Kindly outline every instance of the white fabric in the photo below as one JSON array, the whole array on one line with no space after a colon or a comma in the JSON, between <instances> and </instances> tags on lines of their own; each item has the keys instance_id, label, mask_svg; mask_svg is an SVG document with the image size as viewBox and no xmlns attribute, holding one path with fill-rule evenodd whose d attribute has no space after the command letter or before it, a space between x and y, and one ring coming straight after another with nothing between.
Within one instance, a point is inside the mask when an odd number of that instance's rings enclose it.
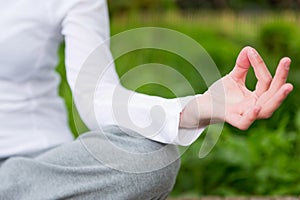
<instances>
[{"instance_id":1,"label":"white fabric","mask_svg":"<svg viewBox=\"0 0 300 200\"><path fill-rule=\"evenodd\" d=\"M80 101L80 96L85 96L83 91L76 91L76 80L82 65L91 52L109 36L108 12L105 0L50 0L46 1L34 0L17 0L13 1L0 1L0 25L1 29L0 38L0 158L29 153L73 140L72 135L68 127L66 111L64 103L58 95L59 76L54 69L58 62L57 49L64 38L66 43L65 58L68 82L71 88ZM151 115L150 111L153 106L158 105L165 111L163 127L152 127L159 132L145 136L151 139L165 143L187 145L193 142L200 134L202 130L178 130L179 116L182 106L177 99L167 99L134 93L129 104L129 111L130 120L138 127L144 127L151 124ZM101 80L103 84L98 87L93 100L95 120L91 119L84 109L78 106L79 111L83 119L90 129L94 130L107 125L119 125L112 111L113 90L119 83L116 71L112 67ZM107 54L100 55L104 59L110 58L109 47L106 47ZM116 106L121 107L128 104L120 99ZM120 91L130 92L122 87Z\"/></svg>"}]
</instances>

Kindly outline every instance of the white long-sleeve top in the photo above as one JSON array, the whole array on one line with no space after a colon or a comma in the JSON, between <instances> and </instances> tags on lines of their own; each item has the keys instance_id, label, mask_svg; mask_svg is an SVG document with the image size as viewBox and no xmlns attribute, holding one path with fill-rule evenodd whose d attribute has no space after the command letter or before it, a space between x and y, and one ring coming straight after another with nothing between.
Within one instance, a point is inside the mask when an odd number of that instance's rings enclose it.
<instances>
[{"instance_id":1,"label":"white long-sleeve top","mask_svg":"<svg viewBox=\"0 0 300 200\"><path fill-rule=\"evenodd\" d=\"M73 137L68 127L66 111L63 100L58 95L59 76L54 69L58 61L57 50L62 41L65 40L65 60L68 82L73 92L81 117L91 130L96 130L109 125L117 125L137 130L142 135L156 141L184 145L192 143L200 134L202 130L179 130L179 119L182 106L177 99L167 99L130 92L119 86L119 79L112 64L102 78L100 86L96 86L92 100L80 100L90 96L85 94L86 86L81 86L77 81L82 67L88 57L102 43L109 37L109 24L107 7L105 0L49 0L45 1L35 0L15 0L13 1L0 1L0 25L1 29L0 34L0 158L26 154L67 142L72 141ZM151 109L158 105L163 111L163 122L154 122L161 116L151 116ZM108 45L106 45L101 53L99 62L105 62L111 58ZM124 122L117 116L118 110L123 111L126 107L130 123ZM92 102L92 110L83 105L87 102ZM128 94L132 95L129 103L124 97ZM148 127L150 123L152 127L143 133L143 127ZM118 101L113 101L118 90ZM153 133L148 132L153 129ZM88 82L88 78L84 79Z\"/></svg>"}]
</instances>

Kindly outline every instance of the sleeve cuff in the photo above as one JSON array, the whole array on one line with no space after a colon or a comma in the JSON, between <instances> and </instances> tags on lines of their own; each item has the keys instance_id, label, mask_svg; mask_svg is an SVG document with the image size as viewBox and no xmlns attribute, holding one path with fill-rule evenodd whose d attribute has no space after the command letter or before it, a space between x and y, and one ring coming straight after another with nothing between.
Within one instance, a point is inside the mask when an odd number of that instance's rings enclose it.
<instances>
[{"instance_id":1,"label":"sleeve cuff","mask_svg":"<svg viewBox=\"0 0 300 200\"><path fill-rule=\"evenodd\" d=\"M166 119L165 124L161 131L160 130L161 134L157 135L157 138L152 138L155 140L161 141L162 142L174 144L176 145L187 146L193 143L201 134L204 130L206 128L194 129L187 129L179 128L180 114L180 113L187 103L192 100L196 96L189 96L187 97L171 99L167 99L165 103L164 102L163 107L166 113Z\"/></svg>"}]
</instances>

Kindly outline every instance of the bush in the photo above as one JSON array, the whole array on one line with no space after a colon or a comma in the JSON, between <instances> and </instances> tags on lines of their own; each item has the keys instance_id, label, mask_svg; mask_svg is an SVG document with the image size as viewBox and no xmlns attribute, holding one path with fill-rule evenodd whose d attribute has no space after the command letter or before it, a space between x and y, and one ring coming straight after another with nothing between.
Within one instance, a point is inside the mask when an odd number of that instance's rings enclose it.
<instances>
[{"instance_id":1,"label":"bush","mask_svg":"<svg viewBox=\"0 0 300 200\"><path fill-rule=\"evenodd\" d=\"M288 118L286 117L279 125L278 130L271 130L263 127L253 128L248 131L247 135L235 132L225 127L217 144L212 151L206 158L202 159L196 158L202 143L203 136L189 148L182 158L182 165L173 194L192 193L199 195L299 195L300 191L300 177L298 169L300 162L298 155L300 154L299 147L300 136L296 133L300 130L289 132L286 129Z\"/></svg>"},{"instance_id":2,"label":"bush","mask_svg":"<svg viewBox=\"0 0 300 200\"><path fill-rule=\"evenodd\" d=\"M167 9L174 8L175 6L175 2L172 0L130 0L132 1L124 0L108 0L108 4L110 12L112 15L125 12L135 11L139 10L143 11L147 10L148 11L157 11L159 10L164 11Z\"/></svg>"},{"instance_id":3,"label":"bush","mask_svg":"<svg viewBox=\"0 0 300 200\"><path fill-rule=\"evenodd\" d=\"M299 41L298 36L299 38L299 32L298 28L291 24L286 22L275 22L264 25L259 35L259 40L261 44L266 50L275 55L279 56L290 55L294 55L297 51L298 53L299 45Z\"/></svg>"}]
</instances>

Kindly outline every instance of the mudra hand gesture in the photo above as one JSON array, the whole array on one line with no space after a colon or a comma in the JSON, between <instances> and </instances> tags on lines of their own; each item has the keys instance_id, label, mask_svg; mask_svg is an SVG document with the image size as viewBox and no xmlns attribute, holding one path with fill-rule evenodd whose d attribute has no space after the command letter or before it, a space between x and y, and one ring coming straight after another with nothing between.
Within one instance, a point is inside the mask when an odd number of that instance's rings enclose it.
<instances>
[{"instance_id":1,"label":"mudra hand gesture","mask_svg":"<svg viewBox=\"0 0 300 200\"><path fill-rule=\"evenodd\" d=\"M269 118L287 96L293 89L292 84L286 83L291 61L290 59L286 57L281 59L279 63L273 79L263 60L255 49L251 47L244 47L240 53L236 61L236 65L230 73L214 83L203 95L199 96L187 104L181 113L180 123L180 127L185 128L191 128L202 127L212 123L226 122L242 130L246 130L256 120ZM256 87L254 91L251 91L246 87L245 82L248 71L251 66L253 67L257 81Z\"/></svg>"}]
</instances>

